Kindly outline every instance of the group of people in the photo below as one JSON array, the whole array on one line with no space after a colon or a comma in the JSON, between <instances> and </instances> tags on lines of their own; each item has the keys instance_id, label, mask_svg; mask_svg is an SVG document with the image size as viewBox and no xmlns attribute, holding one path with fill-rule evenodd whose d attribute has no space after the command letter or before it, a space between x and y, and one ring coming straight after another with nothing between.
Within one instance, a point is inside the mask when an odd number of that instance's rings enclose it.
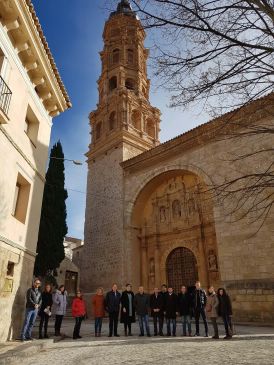
<instances>
[{"instance_id":1,"label":"group of people","mask_svg":"<svg viewBox=\"0 0 274 365\"><path fill-rule=\"evenodd\" d=\"M154 336L164 336L164 322L166 322L166 336L176 336L177 322L179 317L182 325L182 336L192 336L192 329L191 320L194 316L196 330L194 336L200 336L200 316L203 320L205 331L205 337L209 337L208 318L211 322L214 332L213 339L219 339L217 318L222 317L226 334L224 339L231 339L233 332L231 319L232 313L231 301L224 288L219 288L216 294L213 286L209 287L208 292L201 288L201 283L197 280L194 291L188 291L187 286L182 286L180 293L176 294L171 286L162 285L161 291L156 287L151 295L145 293L143 286L139 287L138 293L134 294L131 284L126 284L126 290L120 293L117 284L113 284L112 289L104 296L103 288L98 288L92 299L92 305L95 322L95 336L100 338L103 319L107 312L109 317L109 337L115 336L119 338L118 329L119 315L124 327L124 336L132 336L132 323L136 322L137 314L140 331L139 336L151 336L149 324L149 315L153 317ZM36 278L33 285L27 292L26 314L21 336L22 341L31 340L31 333L36 317L40 315L39 338L48 338L48 322L51 314L55 314L55 336L60 336L62 321L67 309L67 294L63 284L53 294L51 285L47 284L42 294L39 288L42 283ZM81 324L87 313L86 304L81 292L77 291L76 295L72 302L72 316L76 319L73 334L73 339L81 338L80 334Z\"/></svg>"}]
</instances>

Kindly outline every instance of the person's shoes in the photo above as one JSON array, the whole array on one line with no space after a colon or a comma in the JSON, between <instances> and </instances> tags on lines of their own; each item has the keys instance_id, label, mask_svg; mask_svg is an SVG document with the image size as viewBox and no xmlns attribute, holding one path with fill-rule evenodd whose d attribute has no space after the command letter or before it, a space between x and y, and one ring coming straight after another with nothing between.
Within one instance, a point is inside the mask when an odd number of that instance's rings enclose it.
<instances>
[{"instance_id":1,"label":"person's shoes","mask_svg":"<svg viewBox=\"0 0 274 365\"><path fill-rule=\"evenodd\" d=\"M77 338L80 339L83 337L79 335L78 334Z\"/></svg>"},{"instance_id":2,"label":"person's shoes","mask_svg":"<svg viewBox=\"0 0 274 365\"><path fill-rule=\"evenodd\" d=\"M139 334L139 337L143 337L145 335L143 334Z\"/></svg>"},{"instance_id":3,"label":"person's shoes","mask_svg":"<svg viewBox=\"0 0 274 365\"><path fill-rule=\"evenodd\" d=\"M147 337L151 337L151 335L149 334L147 334Z\"/></svg>"},{"instance_id":4,"label":"person's shoes","mask_svg":"<svg viewBox=\"0 0 274 365\"><path fill-rule=\"evenodd\" d=\"M233 336L227 335L223 338L226 340L229 340L233 338L231 337Z\"/></svg>"},{"instance_id":5,"label":"person's shoes","mask_svg":"<svg viewBox=\"0 0 274 365\"><path fill-rule=\"evenodd\" d=\"M44 337L44 339L49 339L49 338L48 334L45 334Z\"/></svg>"},{"instance_id":6,"label":"person's shoes","mask_svg":"<svg viewBox=\"0 0 274 365\"><path fill-rule=\"evenodd\" d=\"M194 335L195 337L199 337L201 335L199 333L195 333Z\"/></svg>"},{"instance_id":7,"label":"person's shoes","mask_svg":"<svg viewBox=\"0 0 274 365\"><path fill-rule=\"evenodd\" d=\"M162 332L158 335L163 336L164 336L164 334Z\"/></svg>"},{"instance_id":8,"label":"person's shoes","mask_svg":"<svg viewBox=\"0 0 274 365\"><path fill-rule=\"evenodd\" d=\"M22 342L26 342L26 339L24 338L20 338L21 343Z\"/></svg>"},{"instance_id":9,"label":"person's shoes","mask_svg":"<svg viewBox=\"0 0 274 365\"><path fill-rule=\"evenodd\" d=\"M185 332L182 336L185 337L187 336Z\"/></svg>"},{"instance_id":10,"label":"person's shoes","mask_svg":"<svg viewBox=\"0 0 274 365\"><path fill-rule=\"evenodd\" d=\"M155 333L154 332L154 336L157 336L159 334Z\"/></svg>"},{"instance_id":11,"label":"person's shoes","mask_svg":"<svg viewBox=\"0 0 274 365\"><path fill-rule=\"evenodd\" d=\"M77 340L78 338L79 337L73 336L73 340Z\"/></svg>"},{"instance_id":12,"label":"person's shoes","mask_svg":"<svg viewBox=\"0 0 274 365\"><path fill-rule=\"evenodd\" d=\"M209 337L208 333L206 333L204 337Z\"/></svg>"},{"instance_id":13,"label":"person's shoes","mask_svg":"<svg viewBox=\"0 0 274 365\"><path fill-rule=\"evenodd\" d=\"M112 337L112 334L109 334L108 337Z\"/></svg>"},{"instance_id":14,"label":"person's shoes","mask_svg":"<svg viewBox=\"0 0 274 365\"><path fill-rule=\"evenodd\" d=\"M42 334L39 334L39 339L43 339L43 338Z\"/></svg>"},{"instance_id":15,"label":"person's shoes","mask_svg":"<svg viewBox=\"0 0 274 365\"><path fill-rule=\"evenodd\" d=\"M120 337L120 335L118 334L113 335L116 337Z\"/></svg>"},{"instance_id":16,"label":"person's shoes","mask_svg":"<svg viewBox=\"0 0 274 365\"><path fill-rule=\"evenodd\" d=\"M31 337L29 337L24 340L28 341L33 341L33 338Z\"/></svg>"},{"instance_id":17,"label":"person's shoes","mask_svg":"<svg viewBox=\"0 0 274 365\"><path fill-rule=\"evenodd\" d=\"M219 336L214 336L216 335L212 336L212 339L219 339Z\"/></svg>"},{"instance_id":18,"label":"person's shoes","mask_svg":"<svg viewBox=\"0 0 274 365\"><path fill-rule=\"evenodd\" d=\"M61 336L61 333L59 332L55 332L55 336L57 337Z\"/></svg>"}]
</instances>

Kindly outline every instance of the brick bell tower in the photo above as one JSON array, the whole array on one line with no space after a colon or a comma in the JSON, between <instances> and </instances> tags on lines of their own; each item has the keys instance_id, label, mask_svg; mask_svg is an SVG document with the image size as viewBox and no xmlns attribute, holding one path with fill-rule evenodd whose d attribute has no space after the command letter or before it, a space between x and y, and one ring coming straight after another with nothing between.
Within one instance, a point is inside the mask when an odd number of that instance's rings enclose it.
<instances>
[{"instance_id":1,"label":"brick bell tower","mask_svg":"<svg viewBox=\"0 0 274 365\"><path fill-rule=\"evenodd\" d=\"M160 111L149 104L150 81L147 76L147 70L146 63L149 52L144 46L145 32L140 21L132 9L128 0L122 0L106 22L103 34L104 48L100 54L102 65L102 72L98 81L99 99L96 110L91 112L89 117L90 121L92 140L87 154L88 162L88 172L85 225L85 243L81 260L81 288L88 293L92 293L99 285L108 290L114 280L120 286L131 279L125 271L125 244L123 234L123 172L120 163L158 145L159 137Z\"/></svg>"}]
</instances>

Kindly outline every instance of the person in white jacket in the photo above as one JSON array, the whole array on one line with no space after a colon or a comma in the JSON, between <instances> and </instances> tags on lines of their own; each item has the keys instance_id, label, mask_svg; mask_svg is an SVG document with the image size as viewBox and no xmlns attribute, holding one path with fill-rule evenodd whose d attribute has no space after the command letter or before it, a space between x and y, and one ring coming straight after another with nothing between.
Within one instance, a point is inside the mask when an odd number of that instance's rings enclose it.
<instances>
[{"instance_id":1,"label":"person in white jacket","mask_svg":"<svg viewBox=\"0 0 274 365\"><path fill-rule=\"evenodd\" d=\"M58 291L57 289L55 293L53 293L53 298L52 313L55 314L55 336L60 336L61 334L60 332L63 318L66 313L67 305L67 293L64 285L61 285Z\"/></svg>"}]
</instances>

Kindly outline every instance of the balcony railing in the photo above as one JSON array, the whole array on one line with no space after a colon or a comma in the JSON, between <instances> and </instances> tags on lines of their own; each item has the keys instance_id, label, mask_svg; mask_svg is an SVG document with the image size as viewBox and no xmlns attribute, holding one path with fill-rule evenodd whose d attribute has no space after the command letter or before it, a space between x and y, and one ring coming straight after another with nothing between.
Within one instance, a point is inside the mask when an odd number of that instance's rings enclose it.
<instances>
[{"instance_id":1,"label":"balcony railing","mask_svg":"<svg viewBox=\"0 0 274 365\"><path fill-rule=\"evenodd\" d=\"M9 88L1 76L0 77L0 109L6 114L4 115L8 115L9 108L12 94L11 90Z\"/></svg>"}]
</instances>

